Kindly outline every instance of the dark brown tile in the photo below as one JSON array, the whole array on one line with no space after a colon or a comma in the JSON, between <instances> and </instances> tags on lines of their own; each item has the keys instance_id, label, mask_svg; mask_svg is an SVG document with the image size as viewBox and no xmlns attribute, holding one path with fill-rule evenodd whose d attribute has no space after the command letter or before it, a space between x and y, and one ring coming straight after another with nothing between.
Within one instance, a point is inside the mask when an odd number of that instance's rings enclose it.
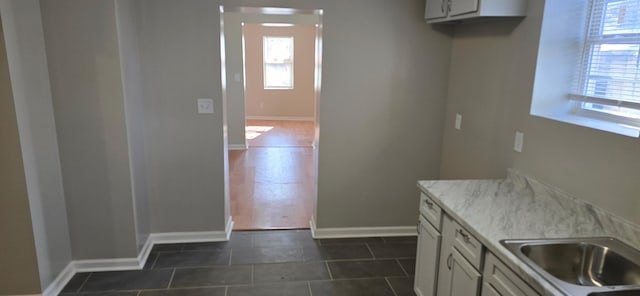
<instances>
[{"instance_id":1,"label":"dark brown tile","mask_svg":"<svg viewBox=\"0 0 640 296\"><path fill-rule=\"evenodd\" d=\"M376 258L416 258L416 244L408 243L384 243L382 244L368 244L371 250Z\"/></svg>"},{"instance_id":2,"label":"dark brown tile","mask_svg":"<svg viewBox=\"0 0 640 296\"><path fill-rule=\"evenodd\" d=\"M253 245L253 235L248 233L242 234L237 234L233 232L229 241L213 242L195 243L191 243L185 244L183 249L184 251L205 250L224 250L234 248L251 248Z\"/></svg>"},{"instance_id":3,"label":"dark brown tile","mask_svg":"<svg viewBox=\"0 0 640 296\"><path fill-rule=\"evenodd\" d=\"M405 274L396 260L364 260L360 261L342 261L328 262L328 266L333 279L343 279L366 278L384 277L393 276L405 276Z\"/></svg>"},{"instance_id":4,"label":"dark brown tile","mask_svg":"<svg viewBox=\"0 0 640 296\"><path fill-rule=\"evenodd\" d=\"M328 271L324 262L307 262L303 263L290 263L268 264L254 265L254 283L282 282L283 281L299 281L318 280L329 279L330 277Z\"/></svg>"},{"instance_id":5,"label":"dark brown tile","mask_svg":"<svg viewBox=\"0 0 640 296\"><path fill-rule=\"evenodd\" d=\"M82 293L74 294L72 295L79 296L134 296L138 295L138 291L128 291L124 292L104 292L86 293Z\"/></svg>"},{"instance_id":6,"label":"dark brown tile","mask_svg":"<svg viewBox=\"0 0 640 296\"><path fill-rule=\"evenodd\" d=\"M173 252L163 252L158 254L158 258L153 266L154 269L181 267L200 267L218 265L228 265L230 261L230 250L215 250L211 251L197 251Z\"/></svg>"},{"instance_id":7,"label":"dark brown tile","mask_svg":"<svg viewBox=\"0 0 640 296\"><path fill-rule=\"evenodd\" d=\"M324 239L317 240L319 241L321 245L335 245L354 244L375 243L382 243L384 242L382 238L378 237L372 237L368 238L346 238Z\"/></svg>"},{"instance_id":8,"label":"dark brown tile","mask_svg":"<svg viewBox=\"0 0 640 296\"><path fill-rule=\"evenodd\" d=\"M229 287L227 296L305 296L310 295L309 288L307 282L290 282L286 283L267 284L251 286L243 286Z\"/></svg>"},{"instance_id":9,"label":"dark brown tile","mask_svg":"<svg viewBox=\"0 0 640 296\"><path fill-rule=\"evenodd\" d=\"M413 277L401 277L397 278L386 278L397 296L416 296L413 285L414 281Z\"/></svg>"},{"instance_id":10,"label":"dark brown tile","mask_svg":"<svg viewBox=\"0 0 640 296\"><path fill-rule=\"evenodd\" d=\"M69 293L78 292L82 285L83 284L84 284L88 277L89 277L90 273L76 273L71 279L65 286L62 291L64 293Z\"/></svg>"},{"instance_id":11,"label":"dark brown tile","mask_svg":"<svg viewBox=\"0 0 640 296\"><path fill-rule=\"evenodd\" d=\"M304 256L305 261L330 260L343 259L365 259L374 258L365 244L354 244L352 245L333 245L323 246L307 247L303 248Z\"/></svg>"},{"instance_id":12,"label":"dark brown tile","mask_svg":"<svg viewBox=\"0 0 640 296\"><path fill-rule=\"evenodd\" d=\"M106 272L97 272L91 274L82 288L81 292L115 291L139 290L144 289L162 289L168 286L173 270L167 269L163 270L150 270L128 271Z\"/></svg>"},{"instance_id":13,"label":"dark brown tile","mask_svg":"<svg viewBox=\"0 0 640 296\"><path fill-rule=\"evenodd\" d=\"M156 290L152 290L142 291L138 296L225 296L226 287L210 287L208 288L196 288L174 289Z\"/></svg>"},{"instance_id":14,"label":"dark brown tile","mask_svg":"<svg viewBox=\"0 0 640 296\"><path fill-rule=\"evenodd\" d=\"M246 285L251 283L251 266L245 265L238 265L234 266L224 266L204 268L194 268L176 269L171 286L171 288L200 287L207 286L232 285Z\"/></svg>"},{"instance_id":15,"label":"dark brown tile","mask_svg":"<svg viewBox=\"0 0 640 296\"><path fill-rule=\"evenodd\" d=\"M233 249L232 251L231 264L245 264L268 263L299 262L303 261L303 256L302 249L298 247L291 248L289 247L275 247L273 248L262 248L240 249Z\"/></svg>"},{"instance_id":16,"label":"dark brown tile","mask_svg":"<svg viewBox=\"0 0 640 296\"><path fill-rule=\"evenodd\" d=\"M400 236L398 237L383 237L384 242L389 243L412 243L417 244L417 236Z\"/></svg>"},{"instance_id":17,"label":"dark brown tile","mask_svg":"<svg viewBox=\"0 0 640 296\"><path fill-rule=\"evenodd\" d=\"M394 296L393 292L385 279L358 279L356 280L344 280L322 281L311 282L310 285L313 296Z\"/></svg>"},{"instance_id":18,"label":"dark brown tile","mask_svg":"<svg viewBox=\"0 0 640 296\"><path fill-rule=\"evenodd\" d=\"M407 274L410 276L414 275L415 273L415 266L416 260L414 259L397 259L399 263Z\"/></svg>"},{"instance_id":19,"label":"dark brown tile","mask_svg":"<svg viewBox=\"0 0 640 296\"><path fill-rule=\"evenodd\" d=\"M182 250L184 244L180 243L175 243L177 244L155 244L152 249L150 253L165 252L169 251L172 252L177 252Z\"/></svg>"},{"instance_id":20,"label":"dark brown tile","mask_svg":"<svg viewBox=\"0 0 640 296\"><path fill-rule=\"evenodd\" d=\"M312 246L317 244L315 240L312 237L310 231L306 230L291 230L287 231L271 231L259 233L254 234L254 247L291 247Z\"/></svg>"}]
</instances>

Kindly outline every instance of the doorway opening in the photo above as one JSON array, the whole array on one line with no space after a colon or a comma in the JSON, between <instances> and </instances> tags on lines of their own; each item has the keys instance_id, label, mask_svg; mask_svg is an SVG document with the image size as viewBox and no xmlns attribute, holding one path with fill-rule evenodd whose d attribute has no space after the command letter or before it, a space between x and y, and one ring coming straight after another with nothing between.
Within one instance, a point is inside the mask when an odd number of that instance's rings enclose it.
<instances>
[{"instance_id":1,"label":"doorway opening","mask_svg":"<svg viewBox=\"0 0 640 296\"><path fill-rule=\"evenodd\" d=\"M315 214L317 190L317 151L319 124L317 111L320 89L321 57L321 10L307 11L283 8L249 8L243 7L224 10L224 31L227 77L231 78L226 81L229 154L229 199L230 213L234 221L234 230L281 229L300 229L309 228L309 222Z\"/></svg>"}]
</instances>

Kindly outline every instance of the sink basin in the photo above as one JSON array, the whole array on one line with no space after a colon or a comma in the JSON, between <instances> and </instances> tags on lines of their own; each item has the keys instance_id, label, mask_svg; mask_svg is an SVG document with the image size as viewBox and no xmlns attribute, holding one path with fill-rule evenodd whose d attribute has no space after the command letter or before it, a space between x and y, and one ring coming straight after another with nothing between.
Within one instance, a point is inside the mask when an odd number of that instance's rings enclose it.
<instances>
[{"instance_id":1,"label":"sink basin","mask_svg":"<svg viewBox=\"0 0 640 296\"><path fill-rule=\"evenodd\" d=\"M512 240L506 240L500 241L503 245L552 284L561 290L567 295L610 296L640 295L640 252L614 238L581 238L577 239Z\"/></svg>"}]
</instances>

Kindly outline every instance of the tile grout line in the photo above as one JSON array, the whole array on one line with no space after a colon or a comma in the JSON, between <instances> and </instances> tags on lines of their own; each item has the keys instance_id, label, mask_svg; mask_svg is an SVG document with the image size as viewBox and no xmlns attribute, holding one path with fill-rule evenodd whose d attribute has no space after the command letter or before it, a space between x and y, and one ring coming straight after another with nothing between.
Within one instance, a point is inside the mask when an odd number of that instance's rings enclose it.
<instances>
[{"instance_id":1,"label":"tile grout line","mask_svg":"<svg viewBox=\"0 0 640 296\"><path fill-rule=\"evenodd\" d=\"M170 288L176 272L176 268L174 268L169 281L167 288L168 289Z\"/></svg>"},{"instance_id":2,"label":"tile grout line","mask_svg":"<svg viewBox=\"0 0 640 296\"><path fill-rule=\"evenodd\" d=\"M390 283L388 279L388 277L383 278L385 279L385 281L390 288L392 292L395 296L398 296L395 290L391 284Z\"/></svg>"},{"instance_id":3,"label":"tile grout line","mask_svg":"<svg viewBox=\"0 0 640 296\"><path fill-rule=\"evenodd\" d=\"M88 281L90 277L91 277L93 273L89 273L89 275L87 277L76 291L76 293L79 293Z\"/></svg>"},{"instance_id":4,"label":"tile grout line","mask_svg":"<svg viewBox=\"0 0 640 296\"><path fill-rule=\"evenodd\" d=\"M310 281L307 281L307 282L309 293L310 296L313 296L312 290L310 285Z\"/></svg>"},{"instance_id":5,"label":"tile grout line","mask_svg":"<svg viewBox=\"0 0 640 296\"><path fill-rule=\"evenodd\" d=\"M396 258L395 260L396 262L400 267L407 277L410 277L409 273L407 272L400 262L399 259Z\"/></svg>"},{"instance_id":6,"label":"tile grout line","mask_svg":"<svg viewBox=\"0 0 640 296\"><path fill-rule=\"evenodd\" d=\"M255 264L252 264L251 267L251 284L253 287L254 283L254 268Z\"/></svg>"},{"instance_id":7,"label":"tile grout line","mask_svg":"<svg viewBox=\"0 0 640 296\"><path fill-rule=\"evenodd\" d=\"M324 261L325 263L325 265L327 269L331 280L333 280L333 277L330 269L328 263L328 261Z\"/></svg>"},{"instance_id":8,"label":"tile grout line","mask_svg":"<svg viewBox=\"0 0 640 296\"><path fill-rule=\"evenodd\" d=\"M155 269L155 266L161 254L160 253L156 253L154 260L152 264L149 268L150 269Z\"/></svg>"},{"instance_id":9,"label":"tile grout line","mask_svg":"<svg viewBox=\"0 0 640 296\"><path fill-rule=\"evenodd\" d=\"M369 245L369 243L365 243L365 245L372 256L372 257L375 261L377 259L375 255Z\"/></svg>"}]
</instances>

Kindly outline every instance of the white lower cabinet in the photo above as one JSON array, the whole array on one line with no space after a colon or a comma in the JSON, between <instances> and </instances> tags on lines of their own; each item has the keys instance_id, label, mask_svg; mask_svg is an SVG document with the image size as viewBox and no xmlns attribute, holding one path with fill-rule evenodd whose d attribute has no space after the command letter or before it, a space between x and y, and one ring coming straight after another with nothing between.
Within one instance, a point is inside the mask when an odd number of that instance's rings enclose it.
<instances>
[{"instance_id":1,"label":"white lower cabinet","mask_svg":"<svg viewBox=\"0 0 640 296\"><path fill-rule=\"evenodd\" d=\"M483 272L484 278L482 296L538 296L540 295L521 279L510 269L499 260L492 253L488 252L485 259L485 267Z\"/></svg>"},{"instance_id":2,"label":"white lower cabinet","mask_svg":"<svg viewBox=\"0 0 640 296\"><path fill-rule=\"evenodd\" d=\"M454 248L450 248L447 257L447 263L444 268L440 268L439 277L443 278L439 283L444 284L443 289L439 286L438 289L438 296L474 296L479 294L479 286L481 278L481 274L461 255L459 251Z\"/></svg>"},{"instance_id":3,"label":"white lower cabinet","mask_svg":"<svg viewBox=\"0 0 640 296\"><path fill-rule=\"evenodd\" d=\"M420 219L417 250L415 279L414 284L414 290L417 296L435 296L436 286L436 280L441 236L439 232L421 215Z\"/></svg>"},{"instance_id":4,"label":"white lower cabinet","mask_svg":"<svg viewBox=\"0 0 640 296\"><path fill-rule=\"evenodd\" d=\"M541 296L539 294L485 248L475 236L462 226L463 222L455 220L430 198L422 195L421 206L423 202L434 203L428 207L421 207L416 262L414 289L417 296Z\"/></svg>"}]
</instances>

